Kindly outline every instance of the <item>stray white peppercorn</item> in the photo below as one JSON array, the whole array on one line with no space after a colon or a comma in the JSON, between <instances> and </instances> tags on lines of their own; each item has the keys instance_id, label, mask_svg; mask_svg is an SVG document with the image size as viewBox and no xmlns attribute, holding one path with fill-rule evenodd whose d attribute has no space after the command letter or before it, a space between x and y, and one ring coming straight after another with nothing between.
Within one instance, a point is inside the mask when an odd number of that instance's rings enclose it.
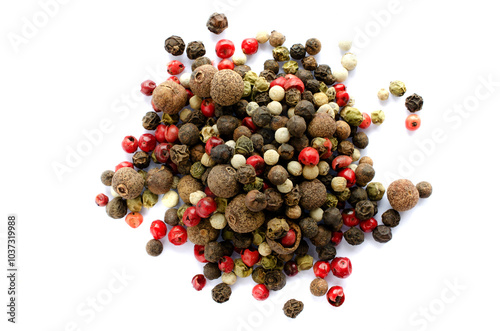
<instances>
[{"instance_id":1,"label":"stray white peppercorn","mask_svg":"<svg viewBox=\"0 0 500 331\"><path fill-rule=\"evenodd\" d=\"M347 101L346 107L353 107L355 104L355 99L351 97L348 102Z\"/></svg>"},{"instance_id":2,"label":"stray white peppercorn","mask_svg":"<svg viewBox=\"0 0 500 331\"><path fill-rule=\"evenodd\" d=\"M331 70L334 77L337 82L341 82L345 81L348 77L348 70L343 67L339 67Z\"/></svg>"},{"instance_id":3,"label":"stray white peppercorn","mask_svg":"<svg viewBox=\"0 0 500 331\"><path fill-rule=\"evenodd\" d=\"M236 154L232 157L231 162L231 166L232 164L233 168L237 169L246 164L246 158L241 154Z\"/></svg>"},{"instance_id":4,"label":"stray white peppercorn","mask_svg":"<svg viewBox=\"0 0 500 331\"><path fill-rule=\"evenodd\" d=\"M384 88L381 88L377 93L377 98L378 96L379 100L384 101L388 99L389 95L389 91Z\"/></svg>"},{"instance_id":5,"label":"stray white peppercorn","mask_svg":"<svg viewBox=\"0 0 500 331\"><path fill-rule=\"evenodd\" d=\"M308 180L312 180L316 178L319 174L319 170L318 166L315 166L305 165L303 168L302 174L304 178Z\"/></svg>"},{"instance_id":6,"label":"stray white peppercorn","mask_svg":"<svg viewBox=\"0 0 500 331\"><path fill-rule=\"evenodd\" d=\"M264 162L268 165L274 165L278 163L280 155L279 154L276 150L272 149L270 149L265 152L263 156L264 160Z\"/></svg>"},{"instance_id":7,"label":"stray white peppercorn","mask_svg":"<svg viewBox=\"0 0 500 331\"><path fill-rule=\"evenodd\" d=\"M243 65L246 63L247 59L246 55L242 52L237 52L239 53L234 54L232 58L232 60L235 66L242 65Z\"/></svg>"},{"instance_id":8,"label":"stray white peppercorn","mask_svg":"<svg viewBox=\"0 0 500 331\"><path fill-rule=\"evenodd\" d=\"M248 116L252 116L253 114L259 107L258 103L257 103L253 101L251 102L249 102L246 107L246 111L248 115Z\"/></svg>"},{"instance_id":9,"label":"stray white peppercorn","mask_svg":"<svg viewBox=\"0 0 500 331\"><path fill-rule=\"evenodd\" d=\"M288 172L292 175L294 176L298 176L302 175L302 165L297 161L292 161L288 163L287 168Z\"/></svg>"},{"instance_id":10,"label":"stray white peppercorn","mask_svg":"<svg viewBox=\"0 0 500 331\"><path fill-rule=\"evenodd\" d=\"M258 251L261 256L267 256L271 254L272 252L272 250L268 243L264 241L258 247Z\"/></svg>"},{"instance_id":11,"label":"stray white peppercorn","mask_svg":"<svg viewBox=\"0 0 500 331\"><path fill-rule=\"evenodd\" d=\"M317 166L318 166L319 174L319 175L323 176L327 175L330 169L330 165L326 161L322 160L324 161L320 161Z\"/></svg>"},{"instance_id":12,"label":"stray white peppercorn","mask_svg":"<svg viewBox=\"0 0 500 331\"><path fill-rule=\"evenodd\" d=\"M317 111L317 113L326 113L335 118L335 114L336 115L331 105L329 104L323 104L322 107L321 105Z\"/></svg>"},{"instance_id":13,"label":"stray white peppercorn","mask_svg":"<svg viewBox=\"0 0 500 331\"><path fill-rule=\"evenodd\" d=\"M277 129L275 132L275 139L279 144L285 143L289 141L291 137L289 132L287 128L285 127L284 127Z\"/></svg>"},{"instance_id":14,"label":"stray white peppercorn","mask_svg":"<svg viewBox=\"0 0 500 331\"><path fill-rule=\"evenodd\" d=\"M164 194L164 195L161 200L163 205L168 208L171 208L176 207L179 201L179 197L178 193L172 190L171 190Z\"/></svg>"},{"instance_id":15,"label":"stray white peppercorn","mask_svg":"<svg viewBox=\"0 0 500 331\"><path fill-rule=\"evenodd\" d=\"M346 167L349 168L353 170L354 171L356 171L356 169L358 166L357 164L352 163Z\"/></svg>"},{"instance_id":16,"label":"stray white peppercorn","mask_svg":"<svg viewBox=\"0 0 500 331\"><path fill-rule=\"evenodd\" d=\"M295 114L295 107L290 107L288 110L287 114L289 118L292 118Z\"/></svg>"},{"instance_id":17,"label":"stray white peppercorn","mask_svg":"<svg viewBox=\"0 0 500 331\"><path fill-rule=\"evenodd\" d=\"M332 108L335 114L338 114L340 109L339 105L335 102L329 102L329 104Z\"/></svg>"},{"instance_id":18,"label":"stray white peppercorn","mask_svg":"<svg viewBox=\"0 0 500 331\"><path fill-rule=\"evenodd\" d=\"M201 199L206 197L206 194L202 191L195 191L189 195L189 201L192 205L196 205Z\"/></svg>"},{"instance_id":19,"label":"stray white peppercorn","mask_svg":"<svg viewBox=\"0 0 500 331\"><path fill-rule=\"evenodd\" d=\"M349 51L351 49L352 45L352 41L350 40L341 40L338 45L341 50L344 51Z\"/></svg>"},{"instance_id":20,"label":"stray white peppercorn","mask_svg":"<svg viewBox=\"0 0 500 331\"><path fill-rule=\"evenodd\" d=\"M276 101L271 101L267 106L268 109L271 115L276 116L280 115L282 112L282 105L280 102Z\"/></svg>"},{"instance_id":21,"label":"stray white peppercorn","mask_svg":"<svg viewBox=\"0 0 500 331\"><path fill-rule=\"evenodd\" d=\"M221 281L226 284L229 285L233 285L236 283L237 279L237 277L235 273L231 271L232 272L227 273L223 273L221 277Z\"/></svg>"},{"instance_id":22,"label":"stray white peppercorn","mask_svg":"<svg viewBox=\"0 0 500 331\"><path fill-rule=\"evenodd\" d=\"M359 149L356 148L355 147L351 156L353 162L358 161L360 158L361 157Z\"/></svg>"},{"instance_id":23,"label":"stray white peppercorn","mask_svg":"<svg viewBox=\"0 0 500 331\"><path fill-rule=\"evenodd\" d=\"M271 99L272 100L277 101L281 101L283 100L285 96L285 92L284 88L278 85L274 85L269 91L269 95Z\"/></svg>"},{"instance_id":24,"label":"stray white peppercorn","mask_svg":"<svg viewBox=\"0 0 500 331\"><path fill-rule=\"evenodd\" d=\"M257 41L261 44L262 44L266 43L269 39L270 38L270 34L266 31L259 31L256 36Z\"/></svg>"},{"instance_id":25,"label":"stray white peppercorn","mask_svg":"<svg viewBox=\"0 0 500 331\"><path fill-rule=\"evenodd\" d=\"M331 182L331 186L334 192L343 192L346 188L347 182L346 178L338 176L339 177L334 177Z\"/></svg>"},{"instance_id":26,"label":"stray white peppercorn","mask_svg":"<svg viewBox=\"0 0 500 331\"><path fill-rule=\"evenodd\" d=\"M116 191L115 192L111 186L110 191L111 189L111 195L116 198L117 197L121 197Z\"/></svg>"},{"instance_id":27,"label":"stray white peppercorn","mask_svg":"<svg viewBox=\"0 0 500 331\"><path fill-rule=\"evenodd\" d=\"M351 71L355 69L357 65L357 58L355 54L351 53L347 53L343 55L341 59L341 63L344 68L349 71Z\"/></svg>"},{"instance_id":28,"label":"stray white peppercorn","mask_svg":"<svg viewBox=\"0 0 500 331\"><path fill-rule=\"evenodd\" d=\"M191 77L191 73L184 73L180 76L179 80L182 86L186 87L187 89L189 86L190 79Z\"/></svg>"},{"instance_id":29,"label":"stray white peppercorn","mask_svg":"<svg viewBox=\"0 0 500 331\"><path fill-rule=\"evenodd\" d=\"M316 208L310 211L310 217L314 219L314 220L318 222L322 220L323 218L324 211L320 208Z\"/></svg>"},{"instance_id":30,"label":"stray white peppercorn","mask_svg":"<svg viewBox=\"0 0 500 331\"><path fill-rule=\"evenodd\" d=\"M206 153L204 153L200 161L202 165L208 168L208 167L212 167L215 166L216 163L215 162L211 157L211 156Z\"/></svg>"},{"instance_id":31,"label":"stray white peppercorn","mask_svg":"<svg viewBox=\"0 0 500 331\"><path fill-rule=\"evenodd\" d=\"M234 149L236 146L236 142L233 140L229 140L225 142L226 145Z\"/></svg>"},{"instance_id":32,"label":"stray white peppercorn","mask_svg":"<svg viewBox=\"0 0 500 331\"><path fill-rule=\"evenodd\" d=\"M293 188L293 182L289 179L288 179L282 184L277 186L278 191L285 194L290 192Z\"/></svg>"},{"instance_id":33,"label":"stray white peppercorn","mask_svg":"<svg viewBox=\"0 0 500 331\"><path fill-rule=\"evenodd\" d=\"M193 110L197 110L201 109L201 104L203 100L199 97L195 95L189 99L189 102L190 106Z\"/></svg>"},{"instance_id":34,"label":"stray white peppercorn","mask_svg":"<svg viewBox=\"0 0 500 331\"><path fill-rule=\"evenodd\" d=\"M210 217L210 222L211 226L215 229L222 229L227 225L227 221L224 214L220 213L217 212Z\"/></svg>"}]
</instances>

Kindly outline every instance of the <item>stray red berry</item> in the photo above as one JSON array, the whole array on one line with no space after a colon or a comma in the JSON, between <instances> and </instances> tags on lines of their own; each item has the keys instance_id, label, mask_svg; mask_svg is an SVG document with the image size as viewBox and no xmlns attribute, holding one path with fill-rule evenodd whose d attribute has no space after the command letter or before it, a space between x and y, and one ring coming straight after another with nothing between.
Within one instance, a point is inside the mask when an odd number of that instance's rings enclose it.
<instances>
[{"instance_id":1,"label":"stray red berry","mask_svg":"<svg viewBox=\"0 0 500 331\"><path fill-rule=\"evenodd\" d=\"M271 88L276 85L280 86L284 88L286 81L285 77L282 76L277 78L270 83L270 88Z\"/></svg>"},{"instance_id":2,"label":"stray red berry","mask_svg":"<svg viewBox=\"0 0 500 331\"><path fill-rule=\"evenodd\" d=\"M141 91L144 95L149 96L151 96L153 92L156 87L156 83L151 80L147 80L141 83Z\"/></svg>"},{"instance_id":3,"label":"stray red berry","mask_svg":"<svg viewBox=\"0 0 500 331\"><path fill-rule=\"evenodd\" d=\"M198 215L202 218L207 218L211 216L217 209L217 204L215 200L211 197L205 197L201 199L200 199L196 206L196 211Z\"/></svg>"},{"instance_id":4,"label":"stray red berry","mask_svg":"<svg viewBox=\"0 0 500 331\"><path fill-rule=\"evenodd\" d=\"M159 124L155 131L155 138L158 143L162 143L166 142L165 138L165 134L167 127L165 124Z\"/></svg>"},{"instance_id":5,"label":"stray red berry","mask_svg":"<svg viewBox=\"0 0 500 331\"><path fill-rule=\"evenodd\" d=\"M234 68L234 64L231 60L227 59L223 59L223 60L219 62L218 67L217 65L218 70L222 70L226 69L233 70Z\"/></svg>"},{"instance_id":6,"label":"stray red berry","mask_svg":"<svg viewBox=\"0 0 500 331\"><path fill-rule=\"evenodd\" d=\"M320 158L319 154L317 150L311 147L307 147L303 149L302 150L298 157L298 161L303 164L306 165L314 166L318 164L320 160Z\"/></svg>"},{"instance_id":7,"label":"stray red berry","mask_svg":"<svg viewBox=\"0 0 500 331\"><path fill-rule=\"evenodd\" d=\"M136 138L132 136L126 136L123 140L121 144L124 151L128 153L134 153L137 149L139 144Z\"/></svg>"},{"instance_id":8,"label":"stray red berry","mask_svg":"<svg viewBox=\"0 0 500 331\"><path fill-rule=\"evenodd\" d=\"M147 153L153 151L156 145L156 139L154 135L147 133L144 134L139 137L139 148L143 151Z\"/></svg>"},{"instance_id":9,"label":"stray red berry","mask_svg":"<svg viewBox=\"0 0 500 331\"><path fill-rule=\"evenodd\" d=\"M333 232L332 236L331 241L334 245L334 246L338 246L342 240L343 238L343 232L341 231L335 231L337 232Z\"/></svg>"},{"instance_id":10,"label":"stray red berry","mask_svg":"<svg viewBox=\"0 0 500 331\"><path fill-rule=\"evenodd\" d=\"M124 161L120 163L115 167L115 172L122 168L127 167L131 168L133 169L134 167L132 163L128 161Z\"/></svg>"},{"instance_id":11,"label":"stray red berry","mask_svg":"<svg viewBox=\"0 0 500 331\"><path fill-rule=\"evenodd\" d=\"M140 213L136 212L131 212L126 216L125 220L128 225L133 228L136 228L141 225L143 221L143 217Z\"/></svg>"},{"instance_id":12,"label":"stray red berry","mask_svg":"<svg viewBox=\"0 0 500 331\"><path fill-rule=\"evenodd\" d=\"M225 59L230 57L234 54L235 48L233 42L227 39L222 39L217 42L216 47L216 55L221 58Z\"/></svg>"},{"instance_id":13,"label":"stray red berry","mask_svg":"<svg viewBox=\"0 0 500 331\"><path fill-rule=\"evenodd\" d=\"M206 279L203 274L198 274L194 276L192 280L192 284L194 288L196 291L200 291L205 287L206 283Z\"/></svg>"},{"instance_id":14,"label":"stray red berry","mask_svg":"<svg viewBox=\"0 0 500 331\"><path fill-rule=\"evenodd\" d=\"M234 267L234 262L232 258L228 256L223 256L223 257L219 259L218 264L219 270L224 273L228 273L232 271Z\"/></svg>"},{"instance_id":15,"label":"stray red berry","mask_svg":"<svg viewBox=\"0 0 500 331\"><path fill-rule=\"evenodd\" d=\"M352 227L357 226L360 222L355 215L355 213L354 209L344 209L342 212L342 214L343 224L348 227Z\"/></svg>"},{"instance_id":16,"label":"stray red berry","mask_svg":"<svg viewBox=\"0 0 500 331\"><path fill-rule=\"evenodd\" d=\"M182 245L187 242L188 237L187 232L187 230L183 227L179 225L172 227L168 234L168 241L177 246Z\"/></svg>"},{"instance_id":17,"label":"stray red berry","mask_svg":"<svg viewBox=\"0 0 500 331\"><path fill-rule=\"evenodd\" d=\"M346 257L337 257L332 260L331 265L331 269L334 276L341 278L347 278L352 272L352 265L350 259Z\"/></svg>"},{"instance_id":18,"label":"stray red berry","mask_svg":"<svg viewBox=\"0 0 500 331\"><path fill-rule=\"evenodd\" d=\"M287 247L291 247L295 244L296 240L296 235L295 230L291 229L289 229L286 235L281 240L281 242L282 246Z\"/></svg>"},{"instance_id":19,"label":"stray red berry","mask_svg":"<svg viewBox=\"0 0 500 331\"><path fill-rule=\"evenodd\" d=\"M196 211L196 207L192 206L187 208L183 215L183 216L182 220L185 226L191 227L195 226L199 224L202 218L198 215Z\"/></svg>"},{"instance_id":20,"label":"stray red berry","mask_svg":"<svg viewBox=\"0 0 500 331\"><path fill-rule=\"evenodd\" d=\"M205 247L202 245L194 245L194 253L195 257L198 261L202 263L206 263L208 262L205 258L204 254L205 250Z\"/></svg>"},{"instance_id":21,"label":"stray red berry","mask_svg":"<svg viewBox=\"0 0 500 331\"><path fill-rule=\"evenodd\" d=\"M328 262L324 261L317 261L313 266L313 271L316 277L323 278L325 278L328 274L330 271L330 265Z\"/></svg>"},{"instance_id":22,"label":"stray red berry","mask_svg":"<svg viewBox=\"0 0 500 331\"><path fill-rule=\"evenodd\" d=\"M414 131L416 130L420 127L421 123L421 120L418 114L412 114L408 116L405 122L407 130Z\"/></svg>"},{"instance_id":23,"label":"stray red berry","mask_svg":"<svg viewBox=\"0 0 500 331\"><path fill-rule=\"evenodd\" d=\"M180 82L179 78L175 76L172 76L170 77L166 80L173 81L178 84L180 84Z\"/></svg>"},{"instance_id":24,"label":"stray red berry","mask_svg":"<svg viewBox=\"0 0 500 331\"><path fill-rule=\"evenodd\" d=\"M329 303L333 306L338 307L342 305L344 303L345 299L345 295L342 287L340 286L333 286L328 291L326 296Z\"/></svg>"},{"instance_id":25,"label":"stray red berry","mask_svg":"<svg viewBox=\"0 0 500 331\"><path fill-rule=\"evenodd\" d=\"M347 180L347 188L349 188L353 186L356 182L356 178L355 173L352 169L348 168L345 168L338 172L338 176L343 177Z\"/></svg>"},{"instance_id":26,"label":"stray red berry","mask_svg":"<svg viewBox=\"0 0 500 331\"><path fill-rule=\"evenodd\" d=\"M366 113L362 113L363 119L362 123L358 126L362 129L365 129L369 127L371 124L372 123L370 115Z\"/></svg>"},{"instance_id":27,"label":"stray red berry","mask_svg":"<svg viewBox=\"0 0 500 331\"><path fill-rule=\"evenodd\" d=\"M165 223L163 221L159 220L156 220L152 222L150 227L150 231L153 236L154 239L158 240L164 238L167 232L167 227Z\"/></svg>"},{"instance_id":28,"label":"stray red berry","mask_svg":"<svg viewBox=\"0 0 500 331\"><path fill-rule=\"evenodd\" d=\"M160 163L167 163L170 157L170 155L169 153L171 145L168 143L162 143L158 145L157 145L154 151L155 156L157 161Z\"/></svg>"},{"instance_id":29,"label":"stray red berry","mask_svg":"<svg viewBox=\"0 0 500 331\"><path fill-rule=\"evenodd\" d=\"M244 263L249 267L251 267L255 265L260 259L260 255L258 251L252 251L249 249L245 249L241 255L241 258Z\"/></svg>"},{"instance_id":30,"label":"stray red berry","mask_svg":"<svg viewBox=\"0 0 500 331\"><path fill-rule=\"evenodd\" d=\"M294 261L289 261L285 263L284 267L284 271L287 276L294 276L298 274L298 272L299 272L297 263Z\"/></svg>"},{"instance_id":31,"label":"stray red berry","mask_svg":"<svg viewBox=\"0 0 500 331\"><path fill-rule=\"evenodd\" d=\"M263 284L256 284L252 290L252 296L257 300L261 301L266 300L269 296L270 293L268 288Z\"/></svg>"},{"instance_id":32,"label":"stray red berry","mask_svg":"<svg viewBox=\"0 0 500 331\"><path fill-rule=\"evenodd\" d=\"M372 232L378 225L378 221L374 218L370 218L370 219L363 221L360 222L360 227L363 232Z\"/></svg>"},{"instance_id":33,"label":"stray red berry","mask_svg":"<svg viewBox=\"0 0 500 331\"><path fill-rule=\"evenodd\" d=\"M180 61L176 60L171 60L167 65L167 70L169 74L173 75L177 75L181 73L182 73L185 68L185 67Z\"/></svg>"},{"instance_id":34,"label":"stray red berry","mask_svg":"<svg viewBox=\"0 0 500 331\"><path fill-rule=\"evenodd\" d=\"M263 158L261 156L257 155L254 155L247 158L246 163L254 167L255 171L257 176L259 176L264 172L265 168L265 162Z\"/></svg>"},{"instance_id":35,"label":"stray red berry","mask_svg":"<svg viewBox=\"0 0 500 331\"><path fill-rule=\"evenodd\" d=\"M338 91L336 95L336 102L339 106L340 107L344 107L348 102L350 98L348 93L344 91Z\"/></svg>"},{"instance_id":36,"label":"stray red berry","mask_svg":"<svg viewBox=\"0 0 500 331\"><path fill-rule=\"evenodd\" d=\"M337 84L333 85L333 86L336 92L337 93L341 91L345 91L346 89L345 85L343 84Z\"/></svg>"},{"instance_id":37,"label":"stray red berry","mask_svg":"<svg viewBox=\"0 0 500 331\"><path fill-rule=\"evenodd\" d=\"M259 45L259 44L256 38L247 38L243 40L241 47L244 54L250 55L254 54L258 51Z\"/></svg>"},{"instance_id":38,"label":"stray red berry","mask_svg":"<svg viewBox=\"0 0 500 331\"><path fill-rule=\"evenodd\" d=\"M97 195L95 199L96 204L100 207L103 207L107 205L109 201L109 199L105 194L101 193Z\"/></svg>"},{"instance_id":39,"label":"stray red berry","mask_svg":"<svg viewBox=\"0 0 500 331\"><path fill-rule=\"evenodd\" d=\"M165 140L170 143L174 143L177 142L178 138L179 128L175 125L172 124L167 127L165 131Z\"/></svg>"},{"instance_id":40,"label":"stray red berry","mask_svg":"<svg viewBox=\"0 0 500 331\"><path fill-rule=\"evenodd\" d=\"M215 113L215 102L210 98L206 98L208 99L204 99L201 104L201 110L202 114L206 117L213 117Z\"/></svg>"}]
</instances>

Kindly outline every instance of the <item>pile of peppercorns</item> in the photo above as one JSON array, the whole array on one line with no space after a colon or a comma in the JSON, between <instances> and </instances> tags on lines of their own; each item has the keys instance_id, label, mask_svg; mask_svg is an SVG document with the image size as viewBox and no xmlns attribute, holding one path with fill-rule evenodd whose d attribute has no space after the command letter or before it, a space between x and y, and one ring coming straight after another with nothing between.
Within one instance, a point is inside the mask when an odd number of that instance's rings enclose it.
<instances>
[{"instance_id":1,"label":"pile of peppercorns","mask_svg":"<svg viewBox=\"0 0 500 331\"><path fill-rule=\"evenodd\" d=\"M203 274L195 275L191 282L196 290L203 289L207 281L221 278L222 282L212 289L212 298L219 303L227 301L231 294L231 286L238 278L251 276L257 284L251 292L257 300L265 300L271 292L284 288L287 277L312 268L316 277L310 284L311 294L325 297L332 306L341 306L345 297L341 286L329 286L324 278L331 272L337 277L346 279L352 272L351 261L345 257L336 257L336 248L343 239L351 246L363 243L366 233L371 233L375 241L385 243L392 239L391 229L400 223L400 212L413 208L420 198L429 197L433 188L425 181L415 186L408 180L396 180L387 189L387 196L392 208L381 214L382 225L374 218L386 190L382 183L371 182L375 175L372 158L360 154L369 144L368 136L362 130L384 121L385 114L379 110L370 115L359 111L342 83L358 62L353 53L344 53L340 69L332 70L327 64L317 64L315 57L321 50L321 43L316 37L288 48L283 46L286 37L274 30L269 34L262 32L242 42L242 54L234 55L235 45L224 38L216 43L216 55L222 59L216 68L205 55L205 45L199 40L186 45L181 37L172 36L165 40L165 50L176 57L185 52L192 61L192 73L183 73L185 65L175 59L168 63L168 72L173 76L158 85L151 81L142 82L141 91L151 97L153 110L144 115L142 126L153 133L145 133L138 139L127 135L121 144L125 152L133 154L132 159L116 166L115 171L107 170L100 176L103 184L112 187L113 200L109 201L106 195L100 193L95 201L114 219L124 219L134 229L144 221L140 210L153 207L160 199L167 209L163 220L154 220L149 228L153 237L146 245L147 253L154 257L162 253L165 235L172 245L184 245L189 239L194 245L194 257L204 264ZM258 74L245 64L246 57L257 52L260 44L268 42L273 46L273 58L264 62L264 70ZM227 26L226 15L214 13L207 24L209 30L219 35ZM296 317L304 307L300 301L289 300L283 309L288 316ZM406 103L409 110L420 110L423 101L417 96L411 96ZM390 88L392 94L403 94L401 85L393 82ZM311 244L316 248L317 262L309 252ZM344 41L340 47L349 50Z\"/></svg>"}]
</instances>

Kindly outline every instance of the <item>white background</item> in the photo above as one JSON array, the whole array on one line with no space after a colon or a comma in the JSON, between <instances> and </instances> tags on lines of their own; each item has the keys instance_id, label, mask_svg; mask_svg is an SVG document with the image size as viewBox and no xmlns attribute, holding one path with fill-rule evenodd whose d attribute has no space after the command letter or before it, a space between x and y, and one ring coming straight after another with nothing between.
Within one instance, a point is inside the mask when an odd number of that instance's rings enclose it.
<instances>
[{"instance_id":1,"label":"white background","mask_svg":"<svg viewBox=\"0 0 500 331\"><path fill-rule=\"evenodd\" d=\"M52 16L48 20L40 1L1 2L0 14L2 42L0 117L2 149L1 165L1 265L5 265L6 214L15 213L19 218L19 292L18 323L7 330L144 330L177 328L204 330L296 329L312 326L319 328L395 330L498 329L498 250L498 172L495 157L498 152L499 53L497 36L500 26L496 10L486 1L396 1L309 1L303 2L220 0L180 2L166 1L71 1L48 8ZM145 221L138 229L129 228L123 220L112 220L93 201L97 193L110 191L99 182L100 173L131 157L122 152L120 142L125 135L142 135L141 117L150 110L149 99L137 93L141 82L150 77L158 83L168 77L165 64L172 59L163 48L164 39L175 33L186 41L201 40L206 44L208 56L215 60L214 45L219 38L230 38L238 45L261 29L282 31L287 37L286 46L317 36L324 46L317 60L338 67L341 55L336 43L342 38L354 38L359 64L346 83L358 109L367 112L383 108L388 119L382 126L369 128L370 145L362 154L373 157L377 174L374 180L389 184L393 176L433 182L434 194L412 211L403 213L401 225L393 230L393 240L385 245L375 243L370 235L362 246L350 247L344 242L338 249L338 256L349 256L353 264L353 276L341 281L329 274L327 282L344 286L347 299L341 308L330 307L325 298L316 298L309 294L312 269L288 280L287 286L262 304L251 297L252 279L239 280L228 303L221 305L212 302L210 291L217 281L210 281L202 292L193 291L189 280L202 270L202 264L193 259L191 242L179 248L167 243L162 255L154 259L145 253L150 221L163 218L165 207L160 203L144 215ZM425 98L421 129L411 134L403 125L407 114L402 97L379 102L375 93L394 79L405 81L409 94L416 92ZM231 25L220 37L209 33L204 24L213 11L225 11ZM67 161L69 153L89 141L85 133L98 131L101 121L112 123L110 130L95 137L86 156ZM281 311L283 303L292 297L303 301L306 307L296 320L287 319ZM259 73L264 60L272 56L268 44L247 62ZM7 281L2 277L0 293L2 331L6 323ZM55 163L67 164L69 171L58 175L54 169ZM88 300L98 297L96 309L90 308ZM16 36L23 39L15 46L10 40ZM493 88L482 83L488 80L496 82ZM389 206L385 200L380 207L381 213ZM30 22L39 25L33 30L26 27Z\"/></svg>"}]
</instances>

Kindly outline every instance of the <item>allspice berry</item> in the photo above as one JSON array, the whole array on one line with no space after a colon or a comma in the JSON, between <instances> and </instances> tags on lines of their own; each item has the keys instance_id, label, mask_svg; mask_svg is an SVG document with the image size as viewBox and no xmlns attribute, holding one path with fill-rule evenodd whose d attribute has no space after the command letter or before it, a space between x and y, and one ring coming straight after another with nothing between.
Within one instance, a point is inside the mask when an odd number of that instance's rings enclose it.
<instances>
[{"instance_id":1,"label":"allspice berry","mask_svg":"<svg viewBox=\"0 0 500 331\"><path fill-rule=\"evenodd\" d=\"M327 200L327 195L326 188L321 181L315 179L311 181L304 181L298 186L302 196L300 203L301 207L307 210L310 210L321 207Z\"/></svg>"},{"instance_id":2,"label":"allspice berry","mask_svg":"<svg viewBox=\"0 0 500 331\"><path fill-rule=\"evenodd\" d=\"M245 200L246 196L244 194L240 194L233 199L227 206L225 212L225 216L229 226L232 230L238 233L246 233L254 231L258 228L263 224L265 220L265 216L263 212L253 212L246 207Z\"/></svg>"},{"instance_id":3,"label":"allspice berry","mask_svg":"<svg viewBox=\"0 0 500 331\"><path fill-rule=\"evenodd\" d=\"M107 203L106 208L106 212L108 216L114 219L120 219L124 217L127 213L127 205L126 200L123 199L119 197L117 197Z\"/></svg>"},{"instance_id":4,"label":"allspice berry","mask_svg":"<svg viewBox=\"0 0 500 331\"><path fill-rule=\"evenodd\" d=\"M210 96L210 92L212 80L214 76L218 71L215 67L210 64L206 64L199 67L195 69L191 75L189 86L192 92L197 96L201 98L205 98Z\"/></svg>"},{"instance_id":5,"label":"allspice berry","mask_svg":"<svg viewBox=\"0 0 500 331\"><path fill-rule=\"evenodd\" d=\"M198 180L197 180L190 175L184 175L180 180L177 186L178 193L181 198L185 203L189 203L189 198L190 194L195 192L198 191L203 191L204 187L202 183Z\"/></svg>"},{"instance_id":6,"label":"allspice berry","mask_svg":"<svg viewBox=\"0 0 500 331\"><path fill-rule=\"evenodd\" d=\"M423 181L416 185L416 187L419 193L419 197L422 198L427 198L431 196L432 192L432 186L429 182Z\"/></svg>"},{"instance_id":7,"label":"allspice berry","mask_svg":"<svg viewBox=\"0 0 500 331\"><path fill-rule=\"evenodd\" d=\"M419 192L412 182L406 179L400 179L395 181L390 184L387 190L387 197L392 208L400 212L409 210L416 206L418 202L419 198Z\"/></svg>"},{"instance_id":8,"label":"allspice berry","mask_svg":"<svg viewBox=\"0 0 500 331\"><path fill-rule=\"evenodd\" d=\"M212 280L217 279L220 277L221 277L221 271L218 266L218 264L219 263L209 262L205 264L203 268L203 274L208 280Z\"/></svg>"},{"instance_id":9,"label":"allspice berry","mask_svg":"<svg viewBox=\"0 0 500 331\"><path fill-rule=\"evenodd\" d=\"M336 122L336 127L335 136L340 140L345 140L349 137L351 133L351 129L348 123L347 123L344 121L340 120Z\"/></svg>"},{"instance_id":10,"label":"allspice berry","mask_svg":"<svg viewBox=\"0 0 500 331\"><path fill-rule=\"evenodd\" d=\"M211 83L210 95L215 102L223 106L229 106L234 104L238 102L241 98L243 94L244 90L244 84L243 80L240 75L233 71L234 70L225 69L215 73Z\"/></svg>"},{"instance_id":11,"label":"allspice berry","mask_svg":"<svg viewBox=\"0 0 500 331\"><path fill-rule=\"evenodd\" d=\"M322 296L326 294L328 290L328 283L325 279L321 278L317 278L312 281L310 285L310 289L311 293L315 296Z\"/></svg>"},{"instance_id":12,"label":"allspice berry","mask_svg":"<svg viewBox=\"0 0 500 331\"><path fill-rule=\"evenodd\" d=\"M158 85L154 90L152 97L152 101L155 106L158 110L168 114L176 114L186 105L187 101L187 92L183 86L171 80L168 80Z\"/></svg>"},{"instance_id":13,"label":"allspice berry","mask_svg":"<svg viewBox=\"0 0 500 331\"><path fill-rule=\"evenodd\" d=\"M146 184L148 189L155 194L159 195L167 193L170 189L173 181L173 176L170 170L163 166L160 168L154 168L148 171L146 178Z\"/></svg>"},{"instance_id":14,"label":"allspice berry","mask_svg":"<svg viewBox=\"0 0 500 331\"><path fill-rule=\"evenodd\" d=\"M214 241L219 237L220 230L214 229L211 225L209 219L203 219L198 225L191 227L187 227L187 234L190 241L196 245L207 245L209 242Z\"/></svg>"},{"instance_id":15,"label":"allspice berry","mask_svg":"<svg viewBox=\"0 0 500 331\"><path fill-rule=\"evenodd\" d=\"M286 126L291 136L296 137L301 137L305 132L307 128L307 126L306 122L304 118L300 116L294 115L287 121Z\"/></svg>"},{"instance_id":16,"label":"allspice berry","mask_svg":"<svg viewBox=\"0 0 500 331\"><path fill-rule=\"evenodd\" d=\"M208 176L207 183L209 188L217 197L226 198L230 198L236 195L240 190L240 185L237 179L237 172L234 168L229 165L217 165L213 167Z\"/></svg>"},{"instance_id":17,"label":"allspice berry","mask_svg":"<svg viewBox=\"0 0 500 331\"><path fill-rule=\"evenodd\" d=\"M112 184L112 179L115 173L114 171L110 170L105 170L101 175L101 182L106 186L111 186Z\"/></svg>"},{"instance_id":18,"label":"allspice berry","mask_svg":"<svg viewBox=\"0 0 500 331\"><path fill-rule=\"evenodd\" d=\"M333 137L336 131L336 123L334 119L329 114L325 113L317 113L311 121L308 127L307 131L311 137L322 137L322 138L326 137L328 138Z\"/></svg>"},{"instance_id":19,"label":"allspice berry","mask_svg":"<svg viewBox=\"0 0 500 331\"><path fill-rule=\"evenodd\" d=\"M245 205L250 211L255 212L259 212L263 210L267 207L267 199L265 194L264 193L257 190L251 190L245 197Z\"/></svg>"},{"instance_id":20,"label":"allspice berry","mask_svg":"<svg viewBox=\"0 0 500 331\"><path fill-rule=\"evenodd\" d=\"M118 170L114 175L112 180L112 184L113 190L119 194L122 198L129 199L133 199L140 195L143 189L144 185L144 179L138 172L133 169L129 167L125 167Z\"/></svg>"},{"instance_id":21,"label":"allspice berry","mask_svg":"<svg viewBox=\"0 0 500 331\"><path fill-rule=\"evenodd\" d=\"M356 179L356 184L361 187L365 186L373 179L375 175L375 171L373 167L369 164L367 163L361 163L363 164L359 164L355 171Z\"/></svg>"},{"instance_id":22,"label":"allspice berry","mask_svg":"<svg viewBox=\"0 0 500 331\"><path fill-rule=\"evenodd\" d=\"M150 239L152 240L149 240L146 246L146 252L151 256L157 256L161 254L163 249L163 245L161 241L154 239Z\"/></svg>"}]
</instances>

